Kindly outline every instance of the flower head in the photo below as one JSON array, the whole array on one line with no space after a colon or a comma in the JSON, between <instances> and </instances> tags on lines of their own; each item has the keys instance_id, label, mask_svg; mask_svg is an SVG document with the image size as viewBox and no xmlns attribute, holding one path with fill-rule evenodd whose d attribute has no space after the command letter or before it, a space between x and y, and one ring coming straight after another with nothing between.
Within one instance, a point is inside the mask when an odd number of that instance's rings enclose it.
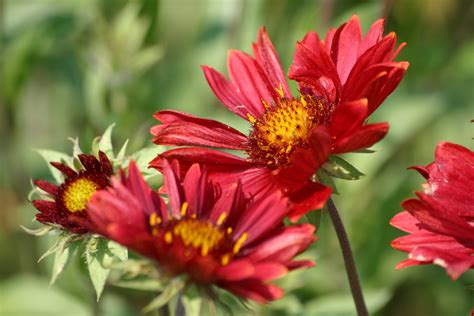
<instances>
[{"instance_id":1,"label":"flower head","mask_svg":"<svg viewBox=\"0 0 474 316\"><path fill-rule=\"evenodd\" d=\"M182 179L179 175L179 165L176 160L170 165L166 160L163 171L165 182L164 192L168 195L168 207L160 196L146 185L134 162L130 163L128 176L122 174L121 179L113 179L111 187L95 194L88 206L93 230L134 250L148 257L156 260L161 270L171 276L184 275L192 282L202 286L217 285L240 296L263 302L280 298L284 291L268 282L286 274L290 269L313 266L311 261L294 261L293 257L307 248L316 239L313 235L314 227L308 224L283 227L283 221L288 201L277 191L261 200L248 200L243 196L240 184L237 183L225 192L208 180L206 172L197 164L192 165Z\"/></svg>"},{"instance_id":2,"label":"flower head","mask_svg":"<svg viewBox=\"0 0 474 316\"><path fill-rule=\"evenodd\" d=\"M437 145L435 156L435 161L427 166L413 167L428 180L421 192L416 192L417 198L406 200L401 204L406 210L398 214L391 220L391 225L410 234L397 238L392 243L393 248L409 253L409 259L402 261L396 267L400 269L409 266L423 264L436 264L444 267L452 279L456 279L467 270L474 267L474 194L472 189L474 185L474 152L460 145L444 142Z\"/></svg>"},{"instance_id":3,"label":"flower head","mask_svg":"<svg viewBox=\"0 0 474 316\"><path fill-rule=\"evenodd\" d=\"M393 90L401 80L409 63L392 61L403 45L394 51L396 40L394 32L382 38L383 24L382 20L375 22L366 36L362 38L358 17L354 17L336 30L330 31L325 41L321 41L316 33L310 32L297 46L293 64L288 77L297 81L300 89L300 94L296 96L292 94L282 70L277 53L265 29L259 31L257 40L253 45L253 57L241 51L230 51L228 61L230 81L214 69L203 65L205 76L213 92L225 107L248 122L250 129L248 136L222 123L173 111L160 111L154 115L161 123L151 129L156 144L207 146L241 151L246 153L248 158L242 159L225 153L215 153L203 148L188 148L171 150L160 155L151 163L152 167L162 169L161 159L179 159L183 165L189 165L193 159L207 166L210 177L221 178L220 173L233 174L234 179L241 179L252 195L264 195L272 190L279 189L290 198L292 205L289 215L291 219L297 219L308 210L320 208L329 196L330 190L312 182L311 178L331 154L349 152L369 147L382 138L388 130L388 123L366 124L367 118Z\"/></svg>"},{"instance_id":4,"label":"flower head","mask_svg":"<svg viewBox=\"0 0 474 316\"><path fill-rule=\"evenodd\" d=\"M57 162L52 162L51 165L60 171L64 176L64 180L60 185L56 185L43 180L35 180L34 184L39 188L51 196L52 200L33 200L32 204L41 212L36 215L36 219L41 222L47 224L57 224L62 228L71 232L79 234L89 232L81 223L88 218L86 208L86 204L94 193L98 190L106 188L110 182L110 177L113 173L113 168L108 158L104 153L100 151L98 160L94 155L81 154L77 156L82 165L82 169L75 170L65 164Z\"/></svg>"}]
</instances>

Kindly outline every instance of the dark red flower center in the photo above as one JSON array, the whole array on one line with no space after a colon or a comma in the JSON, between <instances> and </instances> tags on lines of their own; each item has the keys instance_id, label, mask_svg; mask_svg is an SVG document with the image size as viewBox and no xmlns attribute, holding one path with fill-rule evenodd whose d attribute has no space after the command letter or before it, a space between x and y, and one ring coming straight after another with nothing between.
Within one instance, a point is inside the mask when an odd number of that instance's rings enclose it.
<instances>
[{"instance_id":1,"label":"dark red flower center","mask_svg":"<svg viewBox=\"0 0 474 316\"><path fill-rule=\"evenodd\" d=\"M326 125L329 119L332 111L330 106L322 99L315 98L314 96L304 95L299 98L287 98L281 97L276 105L271 106L263 102L266 110L262 116L258 119L249 114L248 115L249 120L254 127L250 134L247 152L251 159L259 163L264 163L271 167L276 167L289 164L292 151L296 148L307 146L311 131L317 124Z\"/></svg>"},{"instance_id":2,"label":"dark red flower center","mask_svg":"<svg viewBox=\"0 0 474 316\"><path fill-rule=\"evenodd\" d=\"M149 224L151 228L152 235L163 240L165 244L174 246L181 245L185 256L213 256L222 265L227 265L233 257L238 254L248 235L244 233L235 241L233 241L233 228L222 226L227 216L224 211L215 224L207 220L196 218L195 214L189 216L186 214L188 205L185 201L181 208L181 218L177 218L169 217L165 224L161 217L153 212L149 218Z\"/></svg>"}]
</instances>

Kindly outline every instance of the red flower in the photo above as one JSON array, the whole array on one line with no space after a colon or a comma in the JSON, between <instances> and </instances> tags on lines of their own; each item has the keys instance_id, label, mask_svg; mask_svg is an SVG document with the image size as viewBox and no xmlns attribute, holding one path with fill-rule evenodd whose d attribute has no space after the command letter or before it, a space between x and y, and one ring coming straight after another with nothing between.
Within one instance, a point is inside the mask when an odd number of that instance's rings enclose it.
<instances>
[{"instance_id":1,"label":"red flower","mask_svg":"<svg viewBox=\"0 0 474 316\"><path fill-rule=\"evenodd\" d=\"M403 261L396 265L398 269L413 265L436 263L445 268L452 279L456 279L467 270L474 267L474 160L474 152L459 145L445 142L437 146L434 162L425 167L419 166L414 168L428 180L423 186L423 192L416 192L417 199L405 200L401 205L407 210L396 215L391 221L392 225L410 234L396 239L392 243L393 248L409 253L409 259Z\"/></svg>"},{"instance_id":2,"label":"red flower","mask_svg":"<svg viewBox=\"0 0 474 316\"><path fill-rule=\"evenodd\" d=\"M41 212L36 215L36 219L41 222L47 224L55 224L59 225L64 229L77 234L87 233L88 229L81 223L88 220L88 215L86 211L86 204L97 190L103 189L108 186L110 177L113 173L113 168L108 158L103 152L99 152L99 159L92 155L81 154L78 157L83 167L82 170L76 171L64 164L56 162L50 164L63 173L65 178L62 184L58 186L43 180L34 180L35 185L50 195L53 200L33 200L32 204Z\"/></svg>"},{"instance_id":3,"label":"red flower","mask_svg":"<svg viewBox=\"0 0 474 316\"><path fill-rule=\"evenodd\" d=\"M179 176L177 160L170 165L165 160L163 172L169 203L168 208L161 197L146 184L134 163L130 163L128 178L122 174L121 179L113 179L111 188L96 193L88 205L88 211L95 231L157 261L159 267L172 276L185 273L191 282L205 286L213 284L228 290L240 296L263 302L280 298L284 294L281 289L268 282L282 276L290 270L315 265L310 260L294 261L293 257L303 251L316 239L313 235L314 227L308 224L283 227L283 220L286 212L287 200L277 191L263 199L250 201L243 197L239 182L225 192L209 181L205 172L197 163L191 166L182 180Z\"/></svg>"},{"instance_id":4,"label":"red flower","mask_svg":"<svg viewBox=\"0 0 474 316\"><path fill-rule=\"evenodd\" d=\"M162 170L162 159L178 159L183 167L188 167L195 161L207 165L210 176L230 185L239 178L252 195L264 195L276 189L282 190L293 202L289 215L294 221L308 210L322 208L330 193L328 189L309 180L330 155L369 147L382 138L388 130L387 123L365 124L367 118L398 84L408 66L406 62L392 62L402 45L394 52L396 40L392 33L382 38L383 22L379 21L373 25L366 37L362 38L358 18L355 16L336 31L331 31L324 42L320 41L316 33L309 33L302 42L298 43L293 65L290 71L290 78L298 80L301 94L298 98L292 95L282 70L278 56L264 28L259 31L257 42L253 44L254 57L239 51L230 51L228 64L231 81L227 81L222 74L207 66L203 66L204 73L211 88L224 106L250 123L252 130L248 136L220 122L200 118L176 111L159 111L154 117L162 123L150 129L156 144L205 146L244 151L248 159L205 149L191 148L177 149L166 152L151 162L151 166Z\"/></svg>"}]
</instances>

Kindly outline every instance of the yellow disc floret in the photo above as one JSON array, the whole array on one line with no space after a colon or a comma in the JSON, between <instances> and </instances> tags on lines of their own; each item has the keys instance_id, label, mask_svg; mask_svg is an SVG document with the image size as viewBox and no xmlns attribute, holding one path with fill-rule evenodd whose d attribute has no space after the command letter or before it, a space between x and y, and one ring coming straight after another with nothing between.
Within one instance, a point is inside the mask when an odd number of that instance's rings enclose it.
<instances>
[{"instance_id":1,"label":"yellow disc floret","mask_svg":"<svg viewBox=\"0 0 474 316\"><path fill-rule=\"evenodd\" d=\"M224 234L221 230L210 223L192 219L186 219L178 222L173 228L173 233L175 236L180 238L185 246L191 246L194 248L201 250L201 255L206 256L209 252L218 247L221 242L224 238Z\"/></svg>"},{"instance_id":2,"label":"yellow disc floret","mask_svg":"<svg viewBox=\"0 0 474 316\"><path fill-rule=\"evenodd\" d=\"M249 136L249 146L247 151L251 158L257 161L265 163L270 166L277 166L286 164L290 162L289 156L293 150L298 147L303 147L307 145L312 129L318 124L323 123L325 111L325 103L310 96L301 96L299 99L295 98L288 99L282 97L274 107L264 104L265 108L267 109L259 119L253 117L249 120L253 126L253 130Z\"/></svg>"},{"instance_id":3,"label":"yellow disc floret","mask_svg":"<svg viewBox=\"0 0 474 316\"><path fill-rule=\"evenodd\" d=\"M73 212L79 212L85 210L86 204L90 199L93 194L97 191L98 185L93 181L87 178L78 178L67 185L64 190L62 198L65 207L68 211Z\"/></svg>"}]
</instances>

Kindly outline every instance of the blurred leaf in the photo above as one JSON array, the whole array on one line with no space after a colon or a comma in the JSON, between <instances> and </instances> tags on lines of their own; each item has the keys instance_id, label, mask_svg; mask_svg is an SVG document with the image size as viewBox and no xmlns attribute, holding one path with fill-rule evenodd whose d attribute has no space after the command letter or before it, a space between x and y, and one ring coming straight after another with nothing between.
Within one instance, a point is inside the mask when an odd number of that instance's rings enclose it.
<instances>
[{"instance_id":1,"label":"blurred leaf","mask_svg":"<svg viewBox=\"0 0 474 316\"><path fill-rule=\"evenodd\" d=\"M88 240L86 247L86 260L90 277L96 291L97 301L99 300L112 265L115 261L123 261L127 259L128 253L126 248L112 241L107 240L99 236L93 236Z\"/></svg>"},{"instance_id":2,"label":"blurred leaf","mask_svg":"<svg viewBox=\"0 0 474 316\"><path fill-rule=\"evenodd\" d=\"M356 315L355 305L352 296L348 294L335 294L321 297L310 301L306 304L305 303L304 315L314 315L337 316L343 316ZM370 314L374 313L380 309L388 302L392 295L388 289L382 289L378 290L369 290L364 293L366 303Z\"/></svg>"},{"instance_id":3,"label":"blurred leaf","mask_svg":"<svg viewBox=\"0 0 474 316\"><path fill-rule=\"evenodd\" d=\"M37 229L29 229L22 225L19 226L26 232L31 235L37 236L41 236L44 235L50 231L54 227L48 226L44 226Z\"/></svg>"},{"instance_id":4,"label":"blurred leaf","mask_svg":"<svg viewBox=\"0 0 474 316\"><path fill-rule=\"evenodd\" d=\"M103 152L109 157L113 158L113 153L112 136L112 132L115 125L115 122L108 127L104 133L100 138L98 144L98 151L102 151Z\"/></svg>"},{"instance_id":5,"label":"blurred leaf","mask_svg":"<svg viewBox=\"0 0 474 316\"><path fill-rule=\"evenodd\" d=\"M356 180L365 175L348 162L340 157L336 156L331 156L328 162L324 163L322 167L328 174L334 177L347 180Z\"/></svg>"},{"instance_id":6,"label":"blurred leaf","mask_svg":"<svg viewBox=\"0 0 474 316\"><path fill-rule=\"evenodd\" d=\"M37 149L39 150L36 150L43 158L48 164L50 171L57 183L60 183L64 181L63 174L49 163L53 162L64 162L70 166L72 165L72 159L66 154L59 152L51 150Z\"/></svg>"},{"instance_id":7,"label":"blurred leaf","mask_svg":"<svg viewBox=\"0 0 474 316\"><path fill-rule=\"evenodd\" d=\"M52 277L51 275L50 286L55 282L57 278L64 270L70 262L77 252L79 244L79 242L76 235L71 234L67 236L61 237L60 236L59 247L55 252L55 256L53 266Z\"/></svg>"},{"instance_id":8,"label":"blurred leaf","mask_svg":"<svg viewBox=\"0 0 474 316\"><path fill-rule=\"evenodd\" d=\"M153 279L142 279L140 280L124 280L113 282L111 283L115 286L137 290L150 291L156 292L161 291L164 289L163 283L157 280Z\"/></svg>"},{"instance_id":9,"label":"blurred leaf","mask_svg":"<svg viewBox=\"0 0 474 316\"><path fill-rule=\"evenodd\" d=\"M185 296L187 295L182 295L181 298L182 303L184 307L185 313L185 315L190 316L199 316L203 299L199 296L191 297Z\"/></svg>"},{"instance_id":10,"label":"blurred leaf","mask_svg":"<svg viewBox=\"0 0 474 316\"><path fill-rule=\"evenodd\" d=\"M325 170L325 169L322 168L317 171L317 180L324 185L332 189L332 194L339 194L335 183L330 173Z\"/></svg>"},{"instance_id":11,"label":"blurred leaf","mask_svg":"<svg viewBox=\"0 0 474 316\"><path fill-rule=\"evenodd\" d=\"M23 274L23 275L14 277L4 280L0 284L0 315L37 316L65 315L84 316L91 315L90 307L64 291L60 290L56 287L48 288L48 284L47 280L34 276Z\"/></svg>"},{"instance_id":12,"label":"blurred leaf","mask_svg":"<svg viewBox=\"0 0 474 316\"><path fill-rule=\"evenodd\" d=\"M162 293L161 293L146 306L143 308L143 312L147 313L156 310L166 304L184 288L185 284L185 280L181 278L175 278L168 284Z\"/></svg>"}]
</instances>

